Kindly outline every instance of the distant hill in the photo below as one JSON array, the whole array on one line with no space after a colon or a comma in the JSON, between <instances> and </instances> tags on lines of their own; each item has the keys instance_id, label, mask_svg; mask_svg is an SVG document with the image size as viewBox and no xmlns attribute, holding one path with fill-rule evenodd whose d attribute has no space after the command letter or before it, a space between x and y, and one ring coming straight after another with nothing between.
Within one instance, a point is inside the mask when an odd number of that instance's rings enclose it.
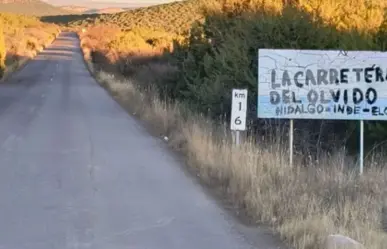
<instances>
[{"instance_id":1,"label":"distant hill","mask_svg":"<svg viewBox=\"0 0 387 249\"><path fill-rule=\"evenodd\" d=\"M82 6L68 5L70 6L61 6L60 8L63 10L74 13L75 14L101 14L116 13L125 11L128 9L112 7L104 8L90 8Z\"/></svg>"},{"instance_id":2,"label":"distant hill","mask_svg":"<svg viewBox=\"0 0 387 249\"><path fill-rule=\"evenodd\" d=\"M49 16L60 15L65 15L72 14L72 12L59 8L38 0L0 0L0 12L12 13L30 15L40 16L44 16L51 15Z\"/></svg>"},{"instance_id":3,"label":"distant hill","mask_svg":"<svg viewBox=\"0 0 387 249\"><path fill-rule=\"evenodd\" d=\"M81 6L69 5L67 6L60 6L59 8L65 11L69 12L78 13L76 14L80 13L83 13L89 10L89 8Z\"/></svg>"},{"instance_id":4,"label":"distant hill","mask_svg":"<svg viewBox=\"0 0 387 249\"><path fill-rule=\"evenodd\" d=\"M84 12L86 14L95 14L93 13L102 14L109 14L122 12L127 10L124 9L122 8L109 7L111 8L94 9L91 9Z\"/></svg>"}]
</instances>

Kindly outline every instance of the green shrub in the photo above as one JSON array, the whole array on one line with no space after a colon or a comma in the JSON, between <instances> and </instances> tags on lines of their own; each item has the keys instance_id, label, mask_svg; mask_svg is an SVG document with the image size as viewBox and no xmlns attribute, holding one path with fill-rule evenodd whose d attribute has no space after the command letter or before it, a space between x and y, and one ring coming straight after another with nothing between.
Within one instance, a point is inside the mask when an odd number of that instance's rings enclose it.
<instances>
[{"instance_id":1,"label":"green shrub","mask_svg":"<svg viewBox=\"0 0 387 249\"><path fill-rule=\"evenodd\" d=\"M159 51L170 48L173 40L178 38L176 35L172 35L169 33L161 31L154 31L146 29L135 29L131 30L120 32L107 44L107 48L116 50L123 53L128 52L136 51L145 53L151 51Z\"/></svg>"},{"instance_id":2,"label":"green shrub","mask_svg":"<svg viewBox=\"0 0 387 249\"><path fill-rule=\"evenodd\" d=\"M339 31L335 26L329 25L322 19L303 9L288 5L280 12L263 9L258 9L251 13L245 11L240 14L236 11L232 11L229 16L222 12L212 13L206 17L204 24L198 24L192 28L190 36L186 42L185 51L182 56L176 52L178 57L177 64L180 72L177 85L174 89L174 94L183 99L202 112L210 111L214 117L226 115L230 109L230 97L231 89L237 87L246 87L251 92L250 109L255 112L257 89L257 48L329 49L374 49L378 46L374 43L369 41L368 37L357 31Z\"/></svg>"}]
</instances>

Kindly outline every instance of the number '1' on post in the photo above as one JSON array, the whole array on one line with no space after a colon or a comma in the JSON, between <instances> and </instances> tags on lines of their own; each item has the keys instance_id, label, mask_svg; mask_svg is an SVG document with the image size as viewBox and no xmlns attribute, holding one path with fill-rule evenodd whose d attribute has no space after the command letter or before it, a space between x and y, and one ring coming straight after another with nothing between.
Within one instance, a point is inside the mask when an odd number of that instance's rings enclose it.
<instances>
[{"instance_id":1,"label":"number '1' on post","mask_svg":"<svg viewBox=\"0 0 387 249\"><path fill-rule=\"evenodd\" d=\"M238 146L240 143L240 133L238 132L246 130L246 124L247 102L247 97L248 91L245 89L233 89L232 92L232 103L231 118L231 122L230 126L232 131L235 131L235 142Z\"/></svg>"}]
</instances>

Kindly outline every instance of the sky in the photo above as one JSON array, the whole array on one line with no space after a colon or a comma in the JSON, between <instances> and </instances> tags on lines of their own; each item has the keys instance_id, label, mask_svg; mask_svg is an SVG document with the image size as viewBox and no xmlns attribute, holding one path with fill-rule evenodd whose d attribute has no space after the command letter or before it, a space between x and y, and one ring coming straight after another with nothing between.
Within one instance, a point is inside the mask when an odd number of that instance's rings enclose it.
<instances>
[{"instance_id":1,"label":"sky","mask_svg":"<svg viewBox=\"0 0 387 249\"><path fill-rule=\"evenodd\" d=\"M71 5L84 6L94 8L116 7L139 7L152 5L173 2L177 0L42 0L44 1L51 4L56 5Z\"/></svg>"}]
</instances>

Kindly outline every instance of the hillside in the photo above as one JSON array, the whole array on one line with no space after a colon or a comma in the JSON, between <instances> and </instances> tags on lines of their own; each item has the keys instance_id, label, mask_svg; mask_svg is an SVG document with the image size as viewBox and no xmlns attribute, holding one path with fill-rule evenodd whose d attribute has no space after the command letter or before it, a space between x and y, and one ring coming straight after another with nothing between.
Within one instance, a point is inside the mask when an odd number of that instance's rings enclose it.
<instances>
[{"instance_id":1,"label":"hillside","mask_svg":"<svg viewBox=\"0 0 387 249\"><path fill-rule=\"evenodd\" d=\"M82 26L92 26L96 24L103 24L116 25L122 29L145 28L155 30L161 30L174 33L188 30L193 22L202 18L202 15L200 14L198 0L187 0L189 1L174 2L172 3L140 8L113 14L105 14L88 16L72 15L57 17L46 17L42 20L61 24L65 24L73 27Z\"/></svg>"},{"instance_id":2,"label":"hillside","mask_svg":"<svg viewBox=\"0 0 387 249\"><path fill-rule=\"evenodd\" d=\"M201 18L198 7L197 1L185 1L181 2L176 2L169 4L165 4L137 9L115 14L107 14L71 23L70 24L74 26L83 25L81 26L105 23L114 24L122 28L130 29L135 28L149 28L155 30L164 30L168 32L173 32L187 30L191 26L192 22Z\"/></svg>"},{"instance_id":3,"label":"hillside","mask_svg":"<svg viewBox=\"0 0 387 249\"><path fill-rule=\"evenodd\" d=\"M71 14L72 12L67 11L38 0L0 0L0 12L20 14L40 16L51 15L62 15Z\"/></svg>"}]
</instances>

